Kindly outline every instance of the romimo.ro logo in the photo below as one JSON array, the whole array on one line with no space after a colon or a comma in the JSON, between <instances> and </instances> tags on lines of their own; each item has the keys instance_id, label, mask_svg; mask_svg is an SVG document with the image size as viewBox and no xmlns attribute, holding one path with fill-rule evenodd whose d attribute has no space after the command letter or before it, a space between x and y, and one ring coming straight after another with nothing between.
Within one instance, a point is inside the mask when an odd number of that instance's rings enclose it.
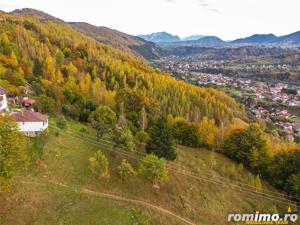
<instances>
[{"instance_id":1,"label":"romimo.ro logo","mask_svg":"<svg viewBox=\"0 0 300 225\"><path fill-rule=\"evenodd\" d=\"M245 222L245 224L291 224L295 223L298 219L298 214L296 213L276 214L265 214L257 212L254 214L229 214L228 217L228 222Z\"/></svg>"}]
</instances>

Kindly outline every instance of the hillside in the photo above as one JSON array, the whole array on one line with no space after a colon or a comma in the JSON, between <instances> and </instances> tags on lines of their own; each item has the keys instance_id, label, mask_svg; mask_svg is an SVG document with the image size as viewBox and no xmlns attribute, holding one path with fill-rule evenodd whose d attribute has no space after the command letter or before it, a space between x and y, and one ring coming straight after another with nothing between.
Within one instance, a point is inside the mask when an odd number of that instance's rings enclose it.
<instances>
[{"instance_id":1,"label":"hillside","mask_svg":"<svg viewBox=\"0 0 300 225\"><path fill-rule=\"evenodd\" d=\"M298 31L299 32L294 32L294 33L281 36L278 37L273 34L256 34L249 37L238 39L231 42L233 44L249 44L268 45L287 46L292 45L296 45L296 46L300 44L300 32Z\"/></svg>"},{"instance_id":2,"label":"hillside","mask_svg":"<svg viewBox=\"0 0 300 225\"><path fill-rule=\"evenodd\" d=\"M0 24L3 46L1 50L4 54L0 57L0 75L1 83L13 96L21 92L21 87L27 82L33 86L32 94L40 96L46 95L54 98L56 107L63 107L72 116L79 118L78 112L74 113L74 105L82 105L80 98L91 101L97 104L101 103L106 104L118 110L124 99L122 99L123 92L131 92L139 98L143 105L125 105L126 109L139 112L144 105L150 117L154 118L160 112L166 115L183 116L190 120L199 120L205 116L212 117L218 122L222 121L229 122L234 116L244 116L241 108L233 99L222 92L212 89L200 88L175 80L168 75L157 71L148 66L145 62L129 54L102 44L82 34L63 24L50 22L44 23L34 18L28 17L19 17L7 16L6 20ZM81 96L74 100L74 96Z\"/></svg>"},{"instance_id":3,"label":"hillside","mask_svg":"<svg viewBox=\"0 0 300 225\"><path fill-rule=\"evenodd\" d=\"M106 44L123 51L126 51L137 56L150 60L159 58L160 50L154 43L149 42L137 37L115 30L105 27L98 27L87 23L81 22L66 22L62 20L48 14L44 12L38 10L27 8L15 10L10 14L17 16L27 16L34 17L38 19L43 22L52 22L59 23L65 25L69 25L73 28L86 35L91 37L104 44Z\"/></svg>"},{"instance_id":4,"label":"hillside","mask_svg":"<svg viewBox=\"0 0 300 225\"><path fill-rule=\"evenodd\" d=\"M164 56L169 56L173 55L178 56L187 56L198 55L202 57L200 58L207 59L213 59L217 60L224 59L234 59L252 57L252 56L256 57L273 56L271 57L290 55L298 54L298 50L284 48L274 47L249 46L231 47L220 47L188 46L179 46L175 47L169 46L164 46Z\"/></svg>"},{"instance_id":5,"label":"hillside","mask_svg":"<svg viewBox=\"0 0 300 225\"><path fill-rule=\"evenodd\" d=\"M0 86L4 88L2 92L11 99L9 106L12 110L20 110L21 104L15 102L28 96L36 102L34 109L50 116L49 130L41 133L48 125L47 116L39 120L43 128L33 132L40 134L35 138L24 138L28 131L19 128L25 124L30 126L31 121L17 120L18 125L11 118L12 114L1 115L1 153L5 152L5 157L1 157L1 173L0 218L6 224L110 224L116 221L122 224L224 224L229 212L254 212L258 210L270 212L284 212L292 203L262 180L259 175L268 170L263 161L271 161L273 156L262 131L258 125L252 124L248 127L239 127L247 121L243 107L223 92L210 88L202 88L175 80L169 75L152 68L144 61L132 54L101 43L58 20L38 19L34 16L17 16L11 15L1 15L0 26ZM270 177L279 177L277 187L282 188L281 184L287 181L287 176L282 178L280 172L285 170L275 167ZM293 156L288 181L294 181L298 167ZM206 149L221 151L255 172L256 176L249 173L242 164L237 164L222 155ZM122 179L122 173L130 173L133 180ZM182 144L199 148L191 148L175 145L175 141ZM125 162L125 172L120 166L126 158L130 164ZM297 188L297 179L290 187ZM297 198L297 189L290 192ZM232 156L247 156L244 160ZM23 161L25 167L20 167ZM109 168L104 173L102 169Z\"/></svg>"},{"instance_id":6,"label":"hillside","mask_svg":"<svg viewBox=\"0 0 300 225\"><path fill-rule=\"evenodd\" d=\"M300 31L296 32L294 32L294 33L282 36L277 39L277 43L282 44L292 44L299 45L300 43Z\"/></svg>"},{"instance_id":7,"label":"hillside","mask_svg":"<svg viewBox=\"0 0 300 225\"><path fill-rule=\"evenodd\" d=\"M29 8L25 8L21 9L17 9L9 13L12 15L17 16L23 16L34 17L41 21L42 22L54 22L63 24L67 24L66 22L60 19L46 13L41 11Z\"/></svg>"},{"instance_id":8,"label":"hillside","mask_svg":"<svg viewBox=\"0 0 300 225\"><path fill-rule=\"evenodd\" d=\"M261 35L257 34L246 38L237 39L237 40L231 42L231 43L236 44L259 44L270 43L276 41L277 37L273 34L269 34Z\"/></svg>"},{"instance_id":9,"label":"hillside","mask_svg":"<svg viewBox=\"0 0 300 225\"><path fill-rule=\"evenodd\" d=\"M70 26L79 31L89 36L94 38L100 42L121 50L130 52L138 56L141 56L148 60L159 59L161 49L153 43L149 42L137 37L123 33L122 32L105 27L99 27L91 25L87 23L79 22L69 22Z\"/></svg>"},{"instance_id":10,"label":"hillside","mask_svg":"<svg viewBox=\"0 0 300 225\"><path fill-rule=\"evenodd\" d=\"M96 143L94 131L83 125L68 120L68 129L59 131L52 119L49 135L40 137L32 141L27 148L30 154L30 165L27 171L22 172L15 179L15 184L11 192L7 196L0 195L1 204L0 217L4 224L91 224L111 224L117 222L122 225L128 224L180 224L225 225L228 212L253 212L258 211L285 212L288 204L277 192L270 188L268 184L263 183L263 191L256 188L253 182L254 176L229 159L219 154L210 152L205 149L195 149L178 146L177 149L179 156L175 162L177 166L170 170L170 180L158 188L153 188L151 183L137 177L134 181L125 183L120 180L116 169L123 158L127 159L136 168L139 161L139 155L145 154L142 149L131 153L127 151L118 150L116 155L111 153L110 138L101 139L100 143ZM100 181L95 178L88 169L88 158L94 154L100 148L108 157L109 161L110 179ZM41 160L42 164L38 167L34 161Z\"/></svg>"}]
</instances>

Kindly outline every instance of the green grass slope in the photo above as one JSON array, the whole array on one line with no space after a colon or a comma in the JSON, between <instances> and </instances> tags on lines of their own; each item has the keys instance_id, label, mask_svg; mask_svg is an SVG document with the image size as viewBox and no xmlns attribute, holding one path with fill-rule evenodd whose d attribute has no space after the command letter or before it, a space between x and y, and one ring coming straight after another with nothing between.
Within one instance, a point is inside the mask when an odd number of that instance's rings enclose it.
<instances>
[{"instance_id":1,"label":"green grass slope","mask_svg":"<svg viewBox=\"0 0 300 225\"><path fill-rule=\"evenodd\" d=\"M103 139L99 144L95 142L93 130L81 124L69 121L67 130L59 131L59 136L52 120L49 135L30 140L28 150L30 157L30 164L27 169L15 178L14 185L10 192L0 197L0 224L9 225L38 224L36 225L64 224L68 225L85 224L180 224L222 225L226 224L227 214L234 212L245 212L254 213L259 210L263 212L276 212L285 213L288 206L287 200L272 197L268 194L260 195L261 191L248 191L241 183L252 186L252 175L224 156L204 149L194 149L177 146L178 158L175 162L177 166L170 167L170 180L158 189L153 187L152 184L139 177L128 183L123 183L117 174L117 168L124 157L137 169L139 155L143 154L143 149L139 149L134 153L119 150L117 154L111 154L110 139ZM110 164L110 179L98 181L88 169L88 160L99 148L108 156ZM39 167L35 166L35 159L41 159L44 163ZM276 192L266 184L262 185L264 190ZM212 158L216 160L216 165L211 164ZM82 132L82 128L86 128L86 132Z\"/></svg>"}]
</instances>

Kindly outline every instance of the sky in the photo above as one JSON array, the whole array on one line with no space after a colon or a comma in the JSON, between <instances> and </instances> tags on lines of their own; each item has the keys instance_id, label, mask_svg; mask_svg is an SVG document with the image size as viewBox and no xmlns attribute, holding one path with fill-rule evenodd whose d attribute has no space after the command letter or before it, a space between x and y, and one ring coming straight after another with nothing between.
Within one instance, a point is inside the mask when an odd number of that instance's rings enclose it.
<instances>
[{"instance_id":1,"label":"sky","mask_svg":"<svg viewBox=\"0 0 300 225\"><path fill-rule=\"evenodd\" d=\"M272 33L276 35L283 35L295 32L300 30L300 0L83 0L53 0L49 1L33 0L1 0L0 5L0 9L7 12L19 8L33 8L41 10L66 21L87 22L99 26L104 26L134 35L164 31L184 37L197 34L206 35L215 35L225 40L232 40L237 38L249 36L256 33L261 34Z\"/></svg>"}]
</instances>

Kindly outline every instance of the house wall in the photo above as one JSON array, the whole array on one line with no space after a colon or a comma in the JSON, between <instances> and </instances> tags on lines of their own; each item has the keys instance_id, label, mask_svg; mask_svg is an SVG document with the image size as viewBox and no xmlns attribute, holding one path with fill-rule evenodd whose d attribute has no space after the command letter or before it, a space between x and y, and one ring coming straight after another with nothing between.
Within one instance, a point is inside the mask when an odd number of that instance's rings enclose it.
<instances>
[{"instance_id":1,"label":"house wall","mask_svg":"<svg viewBox=\"0 0 300 225\"><path fill-rule=\"evenodd\" d=\"M0 99L2 98L2 100L0 100L0 105L0 110L8 110L7 98L6 95L0 95L2 97Z\"/></svg>"},{"instance_id":2,"label":"house wall","mask_svg":"<svg viewBox=\"0 0 300 225\"><path fill-rule=\"evenodd\" d=\"M41 132L48 128L48 120L46 123L40 122L18 122L19 128L21 132Z\"/></svg>"}]
</instances>

